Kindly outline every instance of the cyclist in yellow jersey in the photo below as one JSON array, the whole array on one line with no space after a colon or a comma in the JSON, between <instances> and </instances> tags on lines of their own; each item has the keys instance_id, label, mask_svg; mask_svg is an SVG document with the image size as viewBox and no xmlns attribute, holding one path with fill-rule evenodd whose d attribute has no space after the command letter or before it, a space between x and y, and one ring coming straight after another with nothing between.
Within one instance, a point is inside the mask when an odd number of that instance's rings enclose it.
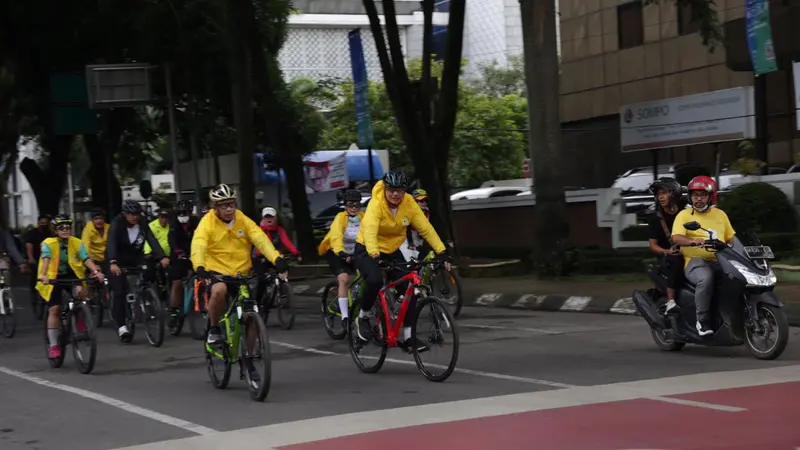
<instances>
[{"instance_id":1,"label":"cyclist in yellow jersey","mask_svg":"<svg viewBox=\"0 0 800 450\"><path fill-rule=\"evenodd\" d=\"M170 227L169 220L169 215L166 209L162 209L159 214L159 217L149 223L149 228L158 241L166 257L170 257L169 234ZM145 243L144 252L145 256L151 254L151 249L149 243Z\"/></svg>"},{"instance_id":2,"label":"cyclist in yellow jersey","mask_svg":"<svg viewBox=\"0 0 800 450\"><path fill-rule=\"evenodd\" d=\"M252 268L251 252L253 247L257 248L267 259L275 265L277 271L282 278L286 278L288 274L288 265L256 223L236 208L236 192L224 183L211 190L209 195L213 209L202 218L192 238L190 258L199 278L207 278L209 272L230 276L246 275ZM224 283L212 283L208 309L209 325L208 344L216 344L224 339L218 324L224 309L229 287Z\"/></svg>"},{"instance_id":3,"label":"cyclist in yellow jersey","mask_svg":"<svg viewBox=\"0 0 800 450\"><path fill-rule=\"evenodd\" d=\"M429 243L440 260L445 260L447 269L450 270L445 246L419 206L410 194L406 193L408 182L406 175L401 172L388 172L373 188L370 202L362 220L354 251L354 264L365 279L364 295L360 300L361 309L358 320L355 321L357 333L362 340L369 341L373 335L367 314L372 308L383 282L378 261L406 261L399 249L406 239L406 230L408 226L413 226L427 243ZM424 344L410 342L411 336L410 320L413 314L407 314L404 330L404 346L416 345L424 350ZM414 311L415 305L410 304L410 310Z\"/></svg>"},{"instance_id":4,"label":"cyclist in yellow jersey","mask_svg":"<svg viewBox=\"0 0 800 450\"><path fill-rule=\"evenodd\" d=\"M97 264L101 264L105 259L105 253L107 245L108 231L110 225L106 222L104 210L97 208L92 211L92 220L85 226L81 235L81 240L88 252L91 259Z\"/></svg>"}]
</instances>

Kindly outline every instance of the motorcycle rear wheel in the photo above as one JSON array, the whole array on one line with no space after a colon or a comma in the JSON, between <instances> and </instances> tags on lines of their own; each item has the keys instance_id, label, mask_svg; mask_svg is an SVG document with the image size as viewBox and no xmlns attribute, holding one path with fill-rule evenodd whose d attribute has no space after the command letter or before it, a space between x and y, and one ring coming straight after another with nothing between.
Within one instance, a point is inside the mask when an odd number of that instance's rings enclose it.
<instances>
[{"instance_id":1,"label":"motorcycle rear wheel","mask_svg":"<svg viewBox=\"0 0 800 450\"><path fill-rule=\"evenodd\" d=\"M686 343L680 342L676 342L674 339L667 336L668 332L665 330L657 330L651 328L651 333L654 341L658 348L663 351L669 351L673 352L682 350Z\"/></svg>"}]
</instances>

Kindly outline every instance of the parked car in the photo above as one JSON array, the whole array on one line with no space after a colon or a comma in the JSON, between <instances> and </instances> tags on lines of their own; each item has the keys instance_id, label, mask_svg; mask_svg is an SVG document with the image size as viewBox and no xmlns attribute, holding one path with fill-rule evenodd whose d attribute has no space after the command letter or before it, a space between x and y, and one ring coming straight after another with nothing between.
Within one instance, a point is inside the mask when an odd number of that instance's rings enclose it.
<instances>
[{"instance_id":1,"label":"parked car","mask_svg":"<svg viewBox=\"0 0 800 450\"><path fill-rule=\"evenodd\" d=\"M456 200L475 199L492 198L497 197L514 196L527 191L529 194L531 190L529 187L517 186L497 186L493 187L488 187L466 190L452 194L450 198L451 202Z\"/></svg>"}]
</instances>

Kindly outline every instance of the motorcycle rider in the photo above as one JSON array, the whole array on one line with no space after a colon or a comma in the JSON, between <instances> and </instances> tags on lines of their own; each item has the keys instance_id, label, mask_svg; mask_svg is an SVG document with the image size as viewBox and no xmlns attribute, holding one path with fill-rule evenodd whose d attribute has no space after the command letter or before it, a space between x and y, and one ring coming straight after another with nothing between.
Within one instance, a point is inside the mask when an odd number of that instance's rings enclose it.
<instances>
[{"instance_id":1,"label":"motorcycle rider","mask_svg":"<svg viewBox=\"0 0 800 450\"><path fill-rule=\"evenodd\" d=\"M686 206L681 198L682 187L674 178L663 177L656 180L649 188L656 201L656 213L648 219L649 235L649 247L652 252L663 258L663 262L667 271L667 300L665 313L678 312L678 306L675 301L676 291L676 286L683 276L683 258L680 253L680 248L672 243L671 237L674 222L677 215Z\"/></svg>"},{"instance_id":2,"label":"motorcycle rider","mask_svg":"<svg viewBox=\"0 0 800 450\"><path fill-rule=\"evenodd\" d=\"M716 201L717 193L716 183L709 176L697 176L690 181L687 189L689 194L691 207L680 212L675 219L672 231L672 241L681 247L685 262L684 272L687 279L695 285L695 300L697 316L696 328L700 336L706 336L714 333L710 315L710 309L714 285L714 265L716 261L716 255L702 246L708 238L730 243L736 234L727 215L722 210L713 206ZM702 228L694 231L684 229L684 223L697 221Z\"/></svg>"}]
</instances>

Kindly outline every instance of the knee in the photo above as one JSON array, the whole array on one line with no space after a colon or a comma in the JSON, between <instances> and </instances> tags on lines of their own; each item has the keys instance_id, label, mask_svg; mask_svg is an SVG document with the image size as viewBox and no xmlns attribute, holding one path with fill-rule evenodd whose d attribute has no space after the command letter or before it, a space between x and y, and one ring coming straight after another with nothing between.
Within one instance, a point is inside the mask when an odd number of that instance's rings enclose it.
<instances>
[{"instance_id":1,"label":"knee","mask_svg":"<svg viewBox=\"0 0 800 450\"><path fill-rule=\"evenodd\" d=\"M714 275L712 271L708 268L704 268L700 269L697 269L697 281L696 285L702 287L708 287L713 285Z\"/></svg>"},{"instance_id":2,"label":"knee","mask_svg":"<svg viewBox=\"0 0 800 450\"><path fill-rule=\"evenodd\" d=\"M344 272L345 273L340 273L337 277L337 279L340 285L344 285L348 283L350 278L348 273Z\"/></svg>"},{"instance_id":3,"label":"knee","mask_svg":"<svg viewBox=\"0 0 800 450\"><path fill-rule=\"evenodd\" d=\"M211 299L222 299L226 296L227 292L227 286L223 283L215 283L211 288Z\"/></svg>"},{"instance_id":4,"label":"knee","mask_svg":"<svg viewBox=\"0 0 800 450\"><path fill-rule=\"evenodd\" d=\"M58 317L60 313L60 307L58 306L53 306L49 308L49 316L53 318L58 318Z\"/></svg>"}]
</instances>

